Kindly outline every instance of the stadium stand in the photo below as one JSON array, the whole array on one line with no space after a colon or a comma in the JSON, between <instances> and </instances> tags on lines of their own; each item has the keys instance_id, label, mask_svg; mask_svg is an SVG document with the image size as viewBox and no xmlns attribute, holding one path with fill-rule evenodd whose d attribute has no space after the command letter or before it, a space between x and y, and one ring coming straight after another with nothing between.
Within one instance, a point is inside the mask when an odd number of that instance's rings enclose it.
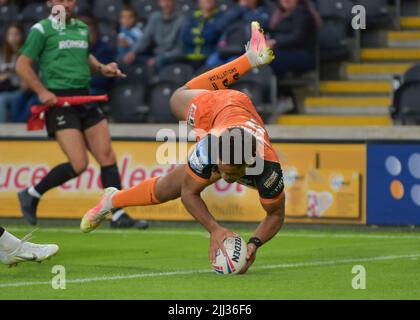
<instances>
[{"instance_id":1,"label":"stadium stand","mask_svg":"<svg viewBox=\"0 0 420 320\"><path fill-rule=\"evenodd\" d=\"M420 61L420 24L418 0L311 0L324 22L317 33L316 67L314 72L290 77L275 77L269 68L260 71L261 74L251 73L234 87L250 94L264 118L283 125L325 124L330 125L391 125L390 108L391 104L395 120L405 112L404 106L410 94L413 83L404 77L401 86L393 86L393 81L396 77L404 75L415 63ZM192 75L205 69L194 70L182 62L167 66L157 74L146 66L137 64L125 69L129 76L125 81L118 81L111 93L111 104L129 103L122 113L115 112L120 106L110 106L112 120L118 122L155 122L174 121L170 114L159 114L167 104L166 93L172 92L175 86L186 82ZM99 32L102 41L114 48L117 42L119 11L126 5L132 6L138 14L143 27L151 13L159 9L156 0L78 0L77 14L85 16L93 15L98 21ZM5 1L0 10L0 36L9 23L18 21L28 29L35 22L47 16L48 10L44 1ZM286 85L297 92L300 114L279 114L277 107L277 87ZM227 29L224 34L225 44L218 50L222 57L226 58L242 53L243 45L240 35L242 26L238 23ZM352 16L351 10L356 4L366 7L367 17L367 30L356 31L351 28ZM197 7L197 0L177 0L178 14L192 14ZM218 0L219 8L224 13L237 5L234 0ZM277 1L271 0L263 0L269 7L275 8ZM134 94L126 94L138 84L141 88ZM133 106L134 110L130 111L128 106Z\"/></svg>"},{"instance_id":2,"label":"stadium stand","mask_svg":"<svg viewBox=\"0 0 420 320\"><path fill-rule=\"evenodd\" d=\"M170 98L173 93L178 87L176 83L169 81L159 81L153 85L151 90L149 102L150 106L150 116L153 123L178 123L178 120L172 115L170 106L169 104Z\"/></svg>"},{"instance_id":3,"label":"stadium stand","mask_svg":"<svg viewBox=\"0 0 420 320\"><path fill-rule=\"evenodd\" d=\"M391 125L393 121L389 117L389 107L392 103L392 97L393 91L392 80L396 75L400 75L407 71L414 62L420 59L420 51L416 46L416 31L405 31L387 30L394 27L390 22L392 17L391 12L397 12L396 8L390 7L386 1L353 1L353 4L361 4L366 6L368 31L361 31L360 43L361 47L360 52L356 51L353 53L360 54L351 61L344 62L344 67L338 77L331 82L324 78L319 87L320 95L306 97L304 101L305 117L300 120L287 116L277 122L281 124L325 124L327 117L319 115L328 115L332 125L363 125L367 124L376 125ZM402 17L400 25L402 29L420 27L415 24L416 18L406 18ZM335 2L337 8L343 6L343 1L338 1L331 0L331 4ZM321 17L326 13L328 8L320 8ZM372 42L372 38L383 38L383 42ZM326 5L329 1L317 1ZM368 25L376 25L370 29Z\"/></svg>"},{"instance_id":4,"label":"stadium stand","mask_svg":"<svg viewBox=\"0 0 420 320\"><path fill-rule=\"evenodd\" d=\"M420 124L420 106L418 97L418 93L420 89L420 64L416 64L405 73L402 84L398 79L394 79L394 87L395 91L393 97L393 101L391 111L392 116L395 122L399 124Z\"/></svg>"},{"instance_id":5,"label":"stadium stand","mask_svg":"<svg viewBox=\"0 0 420 320\"><path fill-rule=\"evenodd\" d=\"M192 78L194 74L194 70L192 66L188 64L184 63L175 63L168 65L160 70L157 76L156 81L169 81L173 82L179 86L180 86L188 82Z\"/></svg>"}]
</instances>

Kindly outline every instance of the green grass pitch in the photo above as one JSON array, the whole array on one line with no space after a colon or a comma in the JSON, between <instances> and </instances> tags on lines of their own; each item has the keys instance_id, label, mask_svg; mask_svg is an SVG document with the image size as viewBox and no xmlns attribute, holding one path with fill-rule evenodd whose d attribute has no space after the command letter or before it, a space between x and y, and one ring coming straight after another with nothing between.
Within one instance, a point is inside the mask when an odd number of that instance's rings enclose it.
<instances>
[{"instance_id":1,"label":"green grass pitch","mask_svg":"<svg viewBox=\"0 0 420 320\"><path fill-rule=\"evenodd\" d=\"M312 230L287 228L260 250L253 268L245 276L221 276L212 272L207 256L209 238L202 228L152 228L147 231L115 231L104 228L88 235L81 234L77 228L69 227L44 227L35 233L34 242L45 243L57 243L60 247L59 254L51 260L41 264L25 263L11 269L0 266L0 299L174 299L178 300L189 299L259 299L263 300L280 299L420 299L420 233L395 231L372 231L364 229L335 229L328 227ZM64 265L66 273L66 290L54 290L50 284L53 278L52 269L55 265ZM352 286L352 267L360 264L366 269L366 290L355 290ZM26 227L10 227L9 231L20 237L32 230ZM252 229L232 229L247 238L251 235Z\"/></svg>"}]
</instances>

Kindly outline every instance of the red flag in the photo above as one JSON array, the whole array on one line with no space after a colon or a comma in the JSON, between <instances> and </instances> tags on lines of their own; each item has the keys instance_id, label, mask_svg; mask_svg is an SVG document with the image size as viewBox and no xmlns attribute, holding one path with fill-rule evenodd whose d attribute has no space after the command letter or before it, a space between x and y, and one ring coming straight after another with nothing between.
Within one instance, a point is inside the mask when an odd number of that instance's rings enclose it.
<instances>
[{"instance_id":1,"label":"red flag","mask_svg":"<svg viewBox=\"0 0 420 320\"><path fill-rule=\"evenodd\" d=\"M61 97L57 97L57 104L53 107L69 107L74 106L81 105L94 102L108 102L108 95L102 95L100 96L83 96ZM42 130L45 125L45 114L48 109L52 107L49 106L39 105L35 105L31 107L31 112L32 114L29 119L27 123L27 130L30 131Z\"/></svg>"}]
</instances>

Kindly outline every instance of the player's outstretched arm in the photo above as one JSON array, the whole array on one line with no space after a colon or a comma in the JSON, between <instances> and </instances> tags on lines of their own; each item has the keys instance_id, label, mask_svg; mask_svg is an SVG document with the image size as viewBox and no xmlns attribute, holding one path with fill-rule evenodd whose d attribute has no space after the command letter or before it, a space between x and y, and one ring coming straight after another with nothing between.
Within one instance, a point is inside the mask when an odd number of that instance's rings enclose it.
<instances>
[{"instance_id":1,"label":"player's outstretched arm","mask_svg":"<svg viewBox=\"0 0 420 320\"><path fill-rule=\"evenodd\" d=\"M267 214L265 219L260 223L255 232L253 237L261 240L261 244L264 244L271 240L281 229L283 226L285 218L285 198L283 192L283 196L277 201L273 203L262 203L262 205ZM241 271L242 274L247 272L256 259L257 246L251 242L248 246L247 259L247 263Z\"/></svg>"},{"instance_id":2,"label":"player's outstretched arm","mask_svg":"<svg viewBox=\"0 0 420 320\"><path fill-rule=\"evenodd\" d=\"M235 234L227 229L222 227L214 218L209 211L200 194L212 182L206 183L198 182L186 173L182 187L181 198L183 204L188 211L211 235L209 253L209 259L212 263L216 263L216 254L219 248L221 249L223 254L227 256L226 250L222 242L228 237L235 236Z\"/></svg>"}]
</instances>

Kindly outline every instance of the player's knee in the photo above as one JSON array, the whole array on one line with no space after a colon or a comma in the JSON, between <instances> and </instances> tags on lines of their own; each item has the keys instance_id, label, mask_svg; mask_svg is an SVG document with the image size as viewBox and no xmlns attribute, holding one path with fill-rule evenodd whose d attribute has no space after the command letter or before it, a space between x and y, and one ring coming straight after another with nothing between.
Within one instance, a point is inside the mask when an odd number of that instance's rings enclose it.
<instances>
[{"instance_id":1,"label":"player's knee","mask_svg":"<svg viewBox=\"0 0 420 320\"><path fill-rule=\"evenodd\" d=\"M89 164L89 163L88 159L81 159L73 161L72 160L71 164L74 171L77 175L81 175L87 168Z\"/></svg>"},{"instance_id":2,"label":"player's knee","mask_svg":"<svg viewBox=\"0 0 420 320\"><path fill-rule=\"evenodd\" d=\"M172 95L170 99L170 107L173 114L176 114L177 112L178 106L180 102L180 97L182 93L183 92L188 88L184 86L179 88L172 94Z\"/></svg>"}]
</instances>

